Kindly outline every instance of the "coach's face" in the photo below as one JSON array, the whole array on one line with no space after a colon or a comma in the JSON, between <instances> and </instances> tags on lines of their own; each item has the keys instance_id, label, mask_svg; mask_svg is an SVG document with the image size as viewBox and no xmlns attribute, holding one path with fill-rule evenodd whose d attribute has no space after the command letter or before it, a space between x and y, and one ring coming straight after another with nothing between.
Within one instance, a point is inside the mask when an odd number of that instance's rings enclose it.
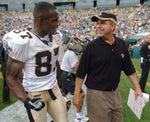
<instances>
[{"instance_id":1,"label":"coach's face","mask_svg":"<svg viewBox=\"0 0 150 122\"><path fill-rule=\"evenodd\" d=\"M97 27L96 25L97 31L98 36L106 38L104 37L107 37L114 32L115 28L116 25L111 21L109 20L99 20L98 18L97 23Z\"/></svg>"}]
</instances>

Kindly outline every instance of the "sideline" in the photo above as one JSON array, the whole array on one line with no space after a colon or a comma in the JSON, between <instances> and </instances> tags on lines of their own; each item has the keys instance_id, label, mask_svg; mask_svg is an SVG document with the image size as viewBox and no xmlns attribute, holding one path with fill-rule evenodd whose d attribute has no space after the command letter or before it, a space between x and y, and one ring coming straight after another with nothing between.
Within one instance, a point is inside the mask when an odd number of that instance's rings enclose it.
<instances>
[{"instance_id":1,"label":"sideline","mask_svg":"<svg viewBox=\"0 0 150 122\"><path fill-rule=\"evenodd\" d=\"M11 122L9 121L14 122L29 122L27 114L25 108L23 104L19 99L18 101L11 105L7 107L0 111L0 122ZM71 105L71 106L68 112L69 122L74 122L75 117L76 113L76 109L74 105L73 104L72 102ZM87 114L86 100L86 96L84 99L84 102L82 108L82 114L86 116ZM47 122L50 122L52 119L49 115L48 113L47 115ZM72 96L73 97L70 93L67 96L68 98L72 100ZM86 95L86 87L84 84L83 87L82 87Z\"/></svg>"}]
</instances>

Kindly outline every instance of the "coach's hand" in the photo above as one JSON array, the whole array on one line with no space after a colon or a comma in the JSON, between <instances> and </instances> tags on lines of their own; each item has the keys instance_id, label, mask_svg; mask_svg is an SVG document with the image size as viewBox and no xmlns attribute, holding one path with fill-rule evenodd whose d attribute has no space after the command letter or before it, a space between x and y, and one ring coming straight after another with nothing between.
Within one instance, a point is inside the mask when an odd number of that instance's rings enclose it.
<instances>
[{"instance_id":1,"label":"coach's hand","mask_svg":"<svg viewBox=\"0 0 150 122\"><path fill-rule=\"evenodd\" d=\"M24 105L27 109L28 108L38 111L39 111L45 106L44 99L40 98L34 98L32 99L28 98L24 101Z\"/></svg>"},{"instance_id":2,"label":"coach's hand","mask_svg":"<svg viewBox=\"0 0 150 122\"><path fill-rule=\"evenodd\" d=\"M140 87L136 87L138 88L135 88L135 100L137 100L138 96L142 97L143 96L142 91Z\"/></svg>"},{"instance_id":3,"label":"coach's hand","mask_svg":"<svg viewBox=\"0 0 150 122\"><path fill-rule=\"evenodd\" d=\"M78 95L74 95L73 98L73 102L74 106L78 108L82 107L81 101L80 100L80 96Z\"/></svg>"}]
</instances>

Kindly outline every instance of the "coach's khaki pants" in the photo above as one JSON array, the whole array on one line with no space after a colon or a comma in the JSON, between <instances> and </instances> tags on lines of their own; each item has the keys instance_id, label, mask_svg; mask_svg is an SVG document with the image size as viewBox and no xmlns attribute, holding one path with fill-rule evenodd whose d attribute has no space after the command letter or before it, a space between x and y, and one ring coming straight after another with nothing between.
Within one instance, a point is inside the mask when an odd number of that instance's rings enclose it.
<instances>
[{"instance_id":1,"label":"coach's khaki pants","mask_svg":"<svg viewBox=\"0 0 150 122\"><path fill-rule=\"evenodd\" d=\"M40 111L31 110L32 116L33 117L35 122L47 122L47 112L49 113L52 118L53 118L54 122L69 122L67 112L66 105L63 97L59 89L58 85L56 85L56 86L52 88L53 93L54 93L57 98L56 100L52 100L51 96L50 96L48 91L34 92L29 92L28 94L30 98L34 98L38 97L43 98L45 103L45 107Z\"/></svg>"},{"instance_id":2,"label":"coach's khaki pants","mask_svg":"<svg viewBox=\"0 0 150 122\"><path fill-rule=\"evenodd\" d=\"M87 107L89 119L90 122L123 122L123 112L121 99L120 94L118 89L117 89L114 91L103 91L97 90L87 89Z\"/></svg>"}]
</instances>

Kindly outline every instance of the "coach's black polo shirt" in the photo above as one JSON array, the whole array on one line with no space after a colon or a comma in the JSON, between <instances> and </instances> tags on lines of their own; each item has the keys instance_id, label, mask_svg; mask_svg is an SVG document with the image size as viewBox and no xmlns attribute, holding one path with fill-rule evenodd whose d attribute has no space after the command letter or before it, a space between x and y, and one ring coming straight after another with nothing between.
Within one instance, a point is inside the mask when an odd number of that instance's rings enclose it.
<instances>
[{"instance_id":1,"label":"coach's black polo shirt","mask_svg":"<svg viewBox=\"0 0 150 122\"><path fill-rule=\"evenodd\" d=\"M126 46L123 40L115 37L115 42L111 45L105 42L102 38L98 37L98 38L89 43L88 43L83 52L80 62L77 72L76 76L80 78L84 78L87 73L87 78L85 82L86 87L92 89L108 91L115 90L117 87L120 80L121 69L122 70L124 71L126 75L130 75L134 73L135 73L135 69L132 63Z\"/></svg>"}]
</instances>

